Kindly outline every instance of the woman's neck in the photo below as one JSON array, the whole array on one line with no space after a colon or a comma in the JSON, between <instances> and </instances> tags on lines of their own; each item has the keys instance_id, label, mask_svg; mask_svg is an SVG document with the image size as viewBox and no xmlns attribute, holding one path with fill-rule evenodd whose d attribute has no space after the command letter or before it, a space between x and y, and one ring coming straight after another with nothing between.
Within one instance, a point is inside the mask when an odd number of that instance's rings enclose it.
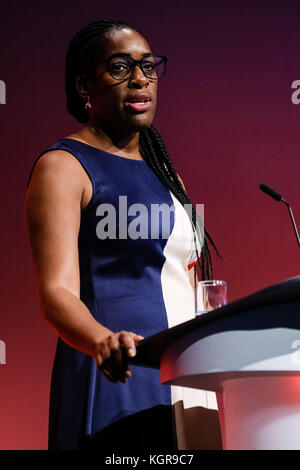
<instances>
[{"instance_id":1,"label":"woman's neck","mask_svg":"<svg viewBox=\"0 0 300 470\"><path fill-rule=\"evenodd\" d=\"M80 131L76 133L76 137L77 136L91 145L99 148L104 151L122 156L129 156L137 158L141 158L139 146L139 133L137 132L123 136L118 136L107 133L103 129L97 128L90 124L86 124Z\"/></svg>"}]
</instances>

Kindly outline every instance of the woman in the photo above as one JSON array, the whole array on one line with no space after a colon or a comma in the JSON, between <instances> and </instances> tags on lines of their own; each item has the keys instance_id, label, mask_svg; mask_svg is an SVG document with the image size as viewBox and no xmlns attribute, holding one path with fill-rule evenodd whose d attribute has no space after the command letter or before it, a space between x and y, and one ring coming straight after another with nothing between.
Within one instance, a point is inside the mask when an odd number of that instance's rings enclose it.
<instances>
[{"instance_id":1,"label":"woman","mask_svg":"<svg viewBox=\"0 0 300 470\"><path fill-rule=\"evenodd\" d=\"M182 205L190 202L172 165L161 138L152 125L155 111L158 79L165 73L166 57L154 55L144 37L130 26L120 21L103 20L89 25L77 33L70 43L66 57L66 90L68 110L83 126L80 130L60 140L41 154L34 163L28 182L25 207L37 278L38 290L45 320L52 326L59 336L52 376L50 406L49 449L107 448L164 449L177 447L172 407L180 388L160 385L159 371L136 366L129 366L127 358L135 355L137 342L149 335L194 317L193 270L189 270L199 259L200 224L193 208L191 221ZM124 222L120 204L125 199L131 209L137 204L150 210L139 222L152 222L155 237L137 237L134 227L135 218ZM156 225L148 214L155 203L176 210L170 216L170 231L164 238L159 221ZM182 243L175 243L179 217L188 222L195 243L195 250L187 250ZM204 277L212 273L205 233L201 267ZM110 212L108 236L102 216L113 207L116 212ZM131 229L131 237L124 235L124 229Z\"/></svg>"}]
</instances>

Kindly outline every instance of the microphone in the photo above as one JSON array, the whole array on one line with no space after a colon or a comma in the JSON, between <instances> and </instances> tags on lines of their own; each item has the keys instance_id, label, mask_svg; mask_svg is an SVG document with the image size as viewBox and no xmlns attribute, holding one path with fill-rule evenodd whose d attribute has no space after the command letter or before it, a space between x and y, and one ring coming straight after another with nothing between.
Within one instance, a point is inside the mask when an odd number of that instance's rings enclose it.
<instances>
[{"instance_id":1,"label":"microphone","mask_svg":"<svg viewBox=\"0 0 300 470\"><path fill-rule=\"evenodd\" d=\"M261 190L277 201L283 202L288 208L292 222L296 236L299 247L300 247L300 240L299 235L295 221L292 210L289 203L278 193L271 188L264 184L262 184L259 186Z\"/></svg>"},{"instance_id":2,"label":"microphone","mask_svg":"<svg viewBox=\"0 0 300 470\"><path fill-rule=\"evenodd\" d=\"M280 201L282 200L282 196L266 185L265 184L261 184L260 187L261 190L273 198L278 201Z\"/></svg>"}]
</instances>

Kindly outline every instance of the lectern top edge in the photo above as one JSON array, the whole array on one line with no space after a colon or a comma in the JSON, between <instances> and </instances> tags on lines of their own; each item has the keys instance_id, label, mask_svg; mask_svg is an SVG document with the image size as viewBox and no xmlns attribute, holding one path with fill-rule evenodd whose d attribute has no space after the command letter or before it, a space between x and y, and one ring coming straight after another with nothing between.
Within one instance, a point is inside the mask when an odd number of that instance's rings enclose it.
<instances>
[{"instance_id":1,"label":"lectern top edge","mask_svg":"<svg viewBox=\"0 0 300 470\"><path fill-rule=\"evenodd\" d=\"M160 368L160 358L166 348L185 334L203 326L227 317L240 314L246 311L283 304L300 301L300 275L263 289L206 314L203 314L196 318L177 325L169 329L164 330L146 338L137 344L137 355L129 361L133 364L142 365L147 367Z\"/></svg>"}]
</instances>

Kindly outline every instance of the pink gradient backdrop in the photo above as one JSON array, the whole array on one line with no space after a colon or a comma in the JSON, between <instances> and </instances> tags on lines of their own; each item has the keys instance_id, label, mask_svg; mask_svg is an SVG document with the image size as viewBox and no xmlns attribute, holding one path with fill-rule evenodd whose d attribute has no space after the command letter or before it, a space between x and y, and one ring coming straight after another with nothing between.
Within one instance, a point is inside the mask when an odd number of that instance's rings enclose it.
<instances>
[{"instance_id":1,"label":"pink gradient backdrop","mask_svg":"<svg viewBox=\"0 0 300 470\"><path fill-rule=\"evenodd\" d=\"M295 1L228 1L172 2L153 1L147 7L136 1L129 2L115 1L111 7L101 2L91 1L82 2L61 0L48 5L40 2L12 2L2 7L0 31L1 45L0 79L5 81L7 89L7 104L0 106L1 131L2 219L0 237L2 259L0 340L6 343L7 363L0 366L0 449L47 449L48 405L51 369L57 337L41 318L35 285L33 268L23 213L25 186L33 161L41 151L78 128L77 122L66 112L64 88L64 57L68 43L75 32L90 22L109 16L118 17L136 25L147 37L155 53L168 55L168 75L160 82L159 101L155 124L163 136L178 172L181 176L194 204L205 203L205 222L224 258L223 262L215 261L215 277L227 279L230 301L300 273L300 255L286 208L264 195L257 187L263 182L278 190L292 205L296 220L300 223L299 164L300 144L300 107L291 102L291 83L300 77L300 30L298 21L300 8Z\"/></svg>"}]
</instances>

